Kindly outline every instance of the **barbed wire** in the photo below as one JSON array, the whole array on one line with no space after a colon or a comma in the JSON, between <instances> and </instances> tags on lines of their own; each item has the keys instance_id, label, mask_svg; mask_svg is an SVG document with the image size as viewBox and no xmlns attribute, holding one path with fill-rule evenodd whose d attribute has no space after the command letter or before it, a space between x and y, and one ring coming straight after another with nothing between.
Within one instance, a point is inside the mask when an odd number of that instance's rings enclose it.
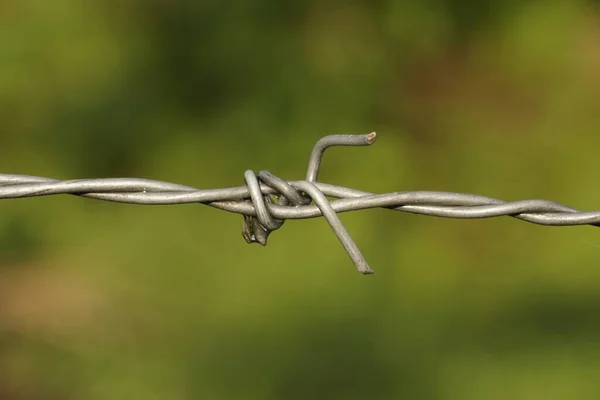
<instances>
[{"instance_id":1,"label":"barbed wire","mask_svg":"<svg viewBox=\"0 0 600 400\"><path fill-rule=\"evenodd\" d=\"M99 200L144 205L163 205L199 203L234 213L242 214L244 218L242 234L247 243L258 243L264 246L270 233L280 228L286 219L306 219L324 216L359 272L366 274L374 273L339 218L337 213L374 208L383 208L410 213L440 217L464 219L485 218L509 216L535 224L557 226L586 225L600 226L600 211L583 212L553 201L543 200L526 200L507 202L493 198L471 194L433 191L408 191L377 194L316 181L325 149L334 146L368 146L376 141L376 132L366 135L329 135L319 140L312 150L305 180L286 181L265 170L256 174L250 170L244 172L245 186L214 189L201 189L169 182L136 178L109 178L62 180L26 175L0 174L0 200L61 194L70 194Z\"/></svg>"}]
</instances>

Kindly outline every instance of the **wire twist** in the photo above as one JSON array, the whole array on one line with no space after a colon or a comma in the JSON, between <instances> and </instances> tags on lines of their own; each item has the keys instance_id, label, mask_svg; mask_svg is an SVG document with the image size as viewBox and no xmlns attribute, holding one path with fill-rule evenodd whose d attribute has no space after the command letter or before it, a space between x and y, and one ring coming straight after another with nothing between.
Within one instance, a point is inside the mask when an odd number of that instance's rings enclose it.
<instances>
[{"instance_id":1,"label":"wire twist","mask_svg":"<svg viewBox=\"0 0 600 400\"><path fill-rule=\"evenodd\" d=\"M392 210L439 217L467 219L511 216L534 224L560 226L581 225L600 226L600 211L582 212L559 203L546 200L525 200L509 202L479 195L447 192L425 191L411 191L376 194L340 186L317 182L322 157L326 149L333 146L368 146L375 142L377 136L374 132L366 135L329 135L319 140L314 147L310 157L305 180L287 181L265 170L256 174L250 170L244 171L245 186L203 190L174 183L138 178L107 178L68 180L60 180L34 176L6 174L0 174L0 199L9 199L60 194L70 194L100 200L133 204L160 205L199 203L227 211L244 215L242 235L247 242L266 245L269 233L282 227L286 219L304 219L324 216L359 272L366 274L374 273L339 218L337 213L372 208L386 208ZM326 196L334 198L331 202Z\"/></svg>"}]
</instances>

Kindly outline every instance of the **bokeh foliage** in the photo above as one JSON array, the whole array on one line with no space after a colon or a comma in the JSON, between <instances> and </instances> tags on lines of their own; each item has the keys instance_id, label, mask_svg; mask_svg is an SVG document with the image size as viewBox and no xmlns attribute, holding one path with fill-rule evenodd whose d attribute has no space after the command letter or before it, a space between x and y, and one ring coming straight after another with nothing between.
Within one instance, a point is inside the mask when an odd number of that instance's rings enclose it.
<instances>
[{"instance_id":1,"label":"bokeh foliage","mask_svg":"<svg viewBox=\"0 0 600 400\"><path fill-rule=\"evenodd\" d=\"M0 397L10 399L366 399L596 399L600 397L600 267L600 238L593 227L548 228L509 219L455 221L374 210L345 214L341 217L377 273L371 278L358 275L324 220L288 221L265 248L245 244L240 235L242 217L195 205L142 207L62 196L0 202ZM244 169L267 169L287 179L301 179L313 143L324 134L377 131L380 137L374 147L335 149L326 153L321 180L375 192L419 189L470 192L506 199L547 198L583 209L598 209L596 143L600 146L600 10L596 3L577 0L475 2L463 0L401 1L149 1L7 0L0 3L0 171L62 178L132 176L173 181L203 188L240 185Z\"/></svg>"}]
</instances>

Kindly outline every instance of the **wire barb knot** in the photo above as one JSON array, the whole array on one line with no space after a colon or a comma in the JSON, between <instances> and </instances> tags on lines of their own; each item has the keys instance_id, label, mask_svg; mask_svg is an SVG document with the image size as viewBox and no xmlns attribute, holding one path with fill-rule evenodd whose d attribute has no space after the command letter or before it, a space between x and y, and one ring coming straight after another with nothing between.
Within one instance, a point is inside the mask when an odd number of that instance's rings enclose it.
<instances>
[{"instance_id":1,"label":"wire barb knot","mask_svg":"<svg viewBox=\"0 0 600 400\"><path fill-rule=\"evenodd\" d=\"M339 218L337 213L372 208L380 208L417 214L449 218L469 219L509 216L535 224L559 226L584 225L600 226L600 211L583 212L556 202L545 200L524 200L508 202L493 198L472 194L429 191L411 191L377 194L340 186L323 183L317 180L323 154L327 148L334 146L367 146L376 142L375 132L365 135L329 135L319 140L314 147L310 157L305 180L287 181L265 170L255 174L251 169L244 173L245 186L214 189L201 189L169 182L135 178L104 178L69 180L62 180L26 175L0 174L0 200L61 194L69 194L99 200L134 204L163 205L199 203L244 216L242 235L247 242L266 245L269 234L282 226L287 219L302 219L324 217L359 271L364 274L373 274L372 270Z\"/></svg>"},{"instance_id":2,"label":"wire barb knot","mask_svg":"<svg viewBox=\"0 0 600 400\"><path fill-rule=\"evenodd\" d=\"M286 220L274 218L271 212L271 205L276 204L283 207L294 207L310 205L313 201L327 221L354 263L359 272L370 275L374 272L369 266L355 243L349 234L325 195L314 183L318 175L323 154L328 147L337 146L365 146L374 143L376 138L376 132L365 135L328 135L317 142L310 157L306 180L290 183L265 170L260 171L257 176L251 169L244 172L244 179L251 199L245 201L251 204L257 215L244 215L242 234L247 243L258 243L265 246L271 232L280 228ZM277 198L275 203L272 195Z\"/></svg>"},{"instance_id":3,"label":"wire barb knot","mask_svg":"<svg viewBox=\"0 0 600 400\"><path fill-rule=\"evenodd\" d=\"M267 239L270 233L283 225L284 220L276 219L272 217L266 204L274 204L273 196L275 196L278 205L285 206L291 204L294 206L310 204L311 200L295 189L284 180L264 170L259 172L258 177L252 170L247 170L244 175L245 182L250 194L250 201L258 216L252 216L244 215L244 222L242 231L242 235L248 243L258 243L264 246L267 244ZM260 187L260 183L262 183L276 192L273 194L263 194Z\"/></svg>"}]
</instances>

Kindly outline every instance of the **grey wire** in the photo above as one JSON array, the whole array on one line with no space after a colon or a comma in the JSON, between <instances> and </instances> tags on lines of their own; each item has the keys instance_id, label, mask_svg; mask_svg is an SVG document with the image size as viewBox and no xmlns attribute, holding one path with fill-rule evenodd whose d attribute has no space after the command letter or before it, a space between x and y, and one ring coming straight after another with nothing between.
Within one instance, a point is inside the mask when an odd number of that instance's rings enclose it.
<instances>
[{"instance_id":1,"label":"grey wire","mask_svg":"<svg viewBox=\"0 0 600 400\"><path fill-rule=\"evenodd\" d=\"M70 194L99 200L144 205L163 205L199 203L244 216L243 235L247 242L266 245L268 234L282 226L286 219L325 218L360 272L367 275L373 272L336 213L375 208L383 208L416 214L449 218L468 219L509 216L535 224L555 226L589 225L600 226L600 211L583 212L556 202L545 200L526 200L507 202L497 199L473 194L431 191L411 191L377 194L316 181L324 151L331 146L366 146L375 142L376 136L374 132L366 135L330 135L319 140L312 151L305 180L295 181L286 181L267 171L260 171L258 175L249 170L244 173L245 186L214 189L199 189L189 186L155 180L135 178L107 178L62 180L26 175L0 174L0 200L61 194ZM278 197L277 205L272 202L271 195Z\"/></svg>"},{"instance_id":2,"label":"grey wire","mask_svg":"<svg viewBox=\"0 0 600 400\"><path fill-rule=\"evenodd\" d=\"M295 206L309 204L311 200L302 196L289 184L284 180L265 170L261 170L258 175L258 178L267 184L267 185L281 193L282 196L279 203L281 205L286 205L290 203Z\"/></svg>"},{"instance_id":3,"label":"grey wire","mask_svg":"<svg viewBox=\"0 0 600 400\"><path fill-rule=\"evenodd\" d=\"M326 149L333 146L365 146L373 144L376 139L376 132L373 132L366 135L329 135L321 139L315 144L310 157L307 171L306 180L310 182L315 182L317 178L323 154Z\"/></svg>"},{"instance_id":4,"label":"grey wire","mask_svg":"<svg viewBox=\"0 0 600 400\"><path fill-rule=\"evenodd\" d=\"M354 263L358 271L364 274L373 274L374 272L369 266L359 249L349 234L341 221L323 193L318 188L314 183L307 181L296 183L296 187L300 188L311 196L336 235Z\"/></svg>"},{"instance_id":5,"label":"grey wire","mask_svg":"<svg viewBox=\"0 0 600 400\"><path fill-rule=\"evenodd\" d=\"M272 218L266 207L265 195L262 194L257 176L250 170L246 170L244 176L245 182L248 187L253 207L255 208L258 220L262 226L269 230L277 230L283 223L283 221L278 221Z\"/></svg>"}]
</instances>

